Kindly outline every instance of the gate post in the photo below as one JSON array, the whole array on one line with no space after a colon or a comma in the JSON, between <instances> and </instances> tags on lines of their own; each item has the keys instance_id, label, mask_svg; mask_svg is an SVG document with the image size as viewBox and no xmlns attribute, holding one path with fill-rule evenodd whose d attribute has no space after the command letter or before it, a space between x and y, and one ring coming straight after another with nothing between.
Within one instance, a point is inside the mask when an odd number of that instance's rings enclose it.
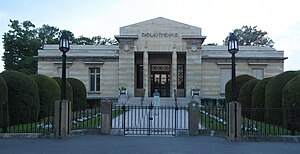
<instances>
[{"instance_id":1,"label":"gate post","mask_svg":"<svg viewBox=\"0 0 300 154\"><path fill-rule=\"evenodd\" d=\"M58 139L67 137L70 133L71 125L71 112L72 114L71 106L71 102L68 100L66 100L62 99L64 100L59 100L55 102L55 138L59 138Z\"/></svg>"},{"instance_id":2,"label":"gate post","mask_svg":"<svg viewBox=\"0 0 300 154\"><path fill-rule=\"evenodd\" d=\"M191 136L195 136L199 134L198 126L199 124L199 103L196 101L191 101L188 106L189 111L188 112L188 121L189 135Z\"/></svg>"},{"instance_id":3,"label":"gate post","mask_svg":"<svg viewBox=\"0 0 300 154\"><path fill-rule=\"evenodd\" d=\"M112 102L108 100L104 101L106 102L101 103L101 133L104 134L110 134L111 130L112 120Z\"/></svg>"},{"instance_id":4,"label":"gate post","mask_svg":"<svg viewBox=\"0 0 300 154\"><path fill-rule=\"evenodd\" d=\"M229 129L228 136L230 141L240 141L241 137L241 104L237 102L230 102L229 105L229 111L228 109L229 114L228 121Z\"/></svg>"}]
</instances>

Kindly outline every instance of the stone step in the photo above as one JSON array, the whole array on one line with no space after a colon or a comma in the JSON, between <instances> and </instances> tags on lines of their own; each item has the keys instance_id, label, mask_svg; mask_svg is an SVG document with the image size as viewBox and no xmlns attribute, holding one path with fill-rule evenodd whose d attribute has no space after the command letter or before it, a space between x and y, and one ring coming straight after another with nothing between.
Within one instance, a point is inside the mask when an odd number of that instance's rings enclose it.
<instances>
[{"instance_id":1,"label":"stone step","mask_svg":"<svg viewBox=\"0 0 300 154\"><path fill-rule=\"evenodd\" d=\"M143 103L141 103L141 98L139 97L133 97L129 98L125 97L120 97L118 100L118 104L121 105L121 104L132 105L148 105L152 102L153 104L153 97L145 97L143 101ZM192 98L177 98L177 104L180 106L186 106L190 101L195 100L199 102L198 99ZM160 105L175 105L175 98L160 98Z\"/></svg>"}]
</instances>

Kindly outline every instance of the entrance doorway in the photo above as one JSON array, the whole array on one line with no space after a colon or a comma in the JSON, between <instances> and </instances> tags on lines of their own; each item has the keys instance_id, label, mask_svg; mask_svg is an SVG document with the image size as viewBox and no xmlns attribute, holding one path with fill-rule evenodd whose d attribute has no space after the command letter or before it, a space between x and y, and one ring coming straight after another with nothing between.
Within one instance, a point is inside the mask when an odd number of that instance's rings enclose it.
<instances>
[{"instance_id":1,"label":"entrance doorway","mask_svg":"<svg viewBox=\"0 0 300 154\"><path fill-rule=\"evenodd\" d=\"M151 95L153 98L153 94L155 91L156 88L160 94L160 97L170 97L170 68L169 70L170 65L152 65L151 68Z\"/></svg>"}]
</instances>

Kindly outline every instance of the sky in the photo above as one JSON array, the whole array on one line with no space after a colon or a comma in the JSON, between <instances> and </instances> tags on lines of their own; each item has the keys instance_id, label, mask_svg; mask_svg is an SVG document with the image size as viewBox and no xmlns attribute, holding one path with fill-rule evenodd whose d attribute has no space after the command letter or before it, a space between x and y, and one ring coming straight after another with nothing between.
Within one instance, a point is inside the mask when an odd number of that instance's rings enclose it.
<instances>
[{"instance_id":1,"label":"sky","mask_svg":"<svg viewBox=\"0 0 300 154\"><path fill-rule=\"evenodd\" d=\"M3 34L9 30L9 19L23 21L30 20L36 27L40 27L44 24L57 27L60 29L67 29L74 33L76 38L81 35L90 37L99 35L103 37L113 38L114 36L119 34L119 27L128 25L155 18L162 17L202 28L202 35L207 37L204 44L211 43L217 43L221 45L224 39L233 29L240 28L245 25L252 26L257 26L258 29L268 32L268 36L275 42L274 48L278 50L284 50L284 56L289 58L284 62L284 71L300 69L300 56L298 53L300 50L300 12L299 5L300 1L296 0L287 0L283 1L271 0L105 0L23 0L0 0L0 32L1 36L0 49L0 56L2 57L4 51L3 46ZM4 70L4 62L0 59L0 73Z\"/></svg>"}]
</instances>

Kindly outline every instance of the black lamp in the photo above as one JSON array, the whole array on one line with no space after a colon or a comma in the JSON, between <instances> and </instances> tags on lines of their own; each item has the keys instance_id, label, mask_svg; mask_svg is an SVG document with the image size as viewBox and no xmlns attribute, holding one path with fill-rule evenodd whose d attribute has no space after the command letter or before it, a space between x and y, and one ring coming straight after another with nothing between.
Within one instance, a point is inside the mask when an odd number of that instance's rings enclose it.
<instances>
[{"instance_id":1,"label":"black lamp","mask_svg":"<svg viewBox=\"0 0 300 154\"><path fill-rule=\"evenodd\" d=\"M235 138L237 138L237 128L238 130L237 123L237 99L236 82L236 77L235 62L236 58L235 55L239 50L238 41L236 36L232 33L231 33L228 40L228 50L232 55L232 102L234 102L235 121Z\"/></svg>"}]
</instances>

